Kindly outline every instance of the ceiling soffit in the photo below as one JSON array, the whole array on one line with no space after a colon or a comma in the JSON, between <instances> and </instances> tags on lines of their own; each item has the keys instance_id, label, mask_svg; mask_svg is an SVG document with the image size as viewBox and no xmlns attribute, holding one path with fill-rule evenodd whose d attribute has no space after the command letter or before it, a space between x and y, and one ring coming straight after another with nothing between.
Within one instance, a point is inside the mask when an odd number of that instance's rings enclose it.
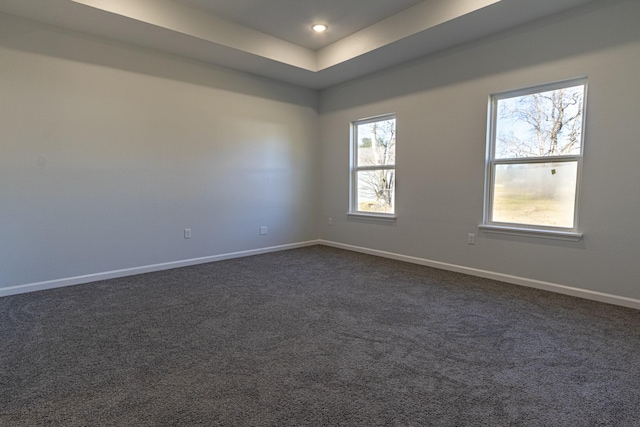
<instances>
[{"instance_id":1,"label":"ceiling soffit","mask_svg":"<svg viewBox=\"0 0 640 427\"><path fill-rule=\"evenodd\" d=\"M314 50L239 24L182 3L196 4L193 0L0 0L0 11L47 23L168 52L315 89L324 88L422 56L426 55L580 5L600 0L555 0L551 1L509 0L433 0L423 1L319 49Z\"/></svg>"}]
</instances>

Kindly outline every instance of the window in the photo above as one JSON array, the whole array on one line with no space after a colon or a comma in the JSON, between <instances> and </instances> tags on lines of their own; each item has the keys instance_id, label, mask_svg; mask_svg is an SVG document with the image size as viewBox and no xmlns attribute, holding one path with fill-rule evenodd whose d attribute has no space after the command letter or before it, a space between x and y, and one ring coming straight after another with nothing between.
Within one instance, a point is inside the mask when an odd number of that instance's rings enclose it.
<instances>
[{"instance_id":1,"label":"window","mask_svg":"<svg viewBox=\"0 0 640 427\"><path fill-rule=\"evenodd\" d=\"M391 217L395 214L395 186L396 182L395 167L396 141L396 119L394 115L379 117L352 122L351 169L351 200L350 213Z\"/></svg>"},{"instance_id":2,"label":"window","mask_svg":"<svg viewBox=\"0 0 640 427\"><path fill-rule=\"evenodd\" d=\"M575 239L581 238L577 228L578 209L578 199L583 150L583 138L586 86L584 78L493 95L490 100L489 115L490 125L487 152L484 228L488 231L503 231Z\"/></svg>"}]
</instances>

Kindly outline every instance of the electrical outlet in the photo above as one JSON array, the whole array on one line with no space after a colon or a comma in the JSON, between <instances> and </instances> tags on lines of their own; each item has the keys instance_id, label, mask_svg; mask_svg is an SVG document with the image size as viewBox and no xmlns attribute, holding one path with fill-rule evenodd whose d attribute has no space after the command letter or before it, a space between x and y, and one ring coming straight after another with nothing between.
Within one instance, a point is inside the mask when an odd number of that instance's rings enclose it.
<instances>
[{"instance_id":1,"label":"electrical outlet","mask_svg":"<svg viewBox=\"0 0 640 427\"><path fill-rule=\"evenodd\" d=\"M476 241L476 236L474 235L476 234L470 233L468 235L468 244L471 245L475 245Z\"/></svg>"},{"instance_id":2,"label":"electrical outlet","mask_svg":"<svg viewBox=\"0 0 640 427\"><path fill-rule=\"evenodd\" d=\"M184 238L186 239L190 239L191 237L191 229L187 228L188 229L184 229Z\"/></svg>"},{"instance_id":3,"label":"electrical outlet","mask_svg":"<svg viewBox=\"0 0 640 427\"><path fill-rule=\"evenodd\" d=\"M266 226L261 226L260 229L260 235L267 235L268 233L268 227Z\"/></svg>"},{"instance_id":4,"label":"electrical outlet","mask_svg":"<svg viewBox=\"0 0 640 427\"><path fill-rule=\"evenodd\" d=\"M331 226L333 225L333 220L332 218L328 218L328 225Z\"/></svg>"}]
</instances>

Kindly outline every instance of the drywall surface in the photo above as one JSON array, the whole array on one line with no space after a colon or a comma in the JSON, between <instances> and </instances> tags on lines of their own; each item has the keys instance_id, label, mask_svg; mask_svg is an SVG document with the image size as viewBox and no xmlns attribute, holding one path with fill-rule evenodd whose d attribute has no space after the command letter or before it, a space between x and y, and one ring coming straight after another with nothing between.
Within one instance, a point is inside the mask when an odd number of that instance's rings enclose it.
<instances>
[{"instance_id":1,"label":"drywall surface","mask_svg":"<svg viewBox=\"0 0 640 427\"><path fill-rule=\"evenodd\" d=\"M630 298L640 299L640 190L640 121L638 116L640 55L640 1L609 1L602 2L463 46L374 75L322 91L320 95L321 187L322 205L320 227L322 240L383 251ZM585 239L575 242L483 233L477 226L482 223L488 98L491 94L581 76L588 76L588 99L579 228ZM388 113L397 113L397 222L389 224L347 218L349 191L349 129L351 121ZM468 233L477 234L476 245L467 244Z\"/></svg>"},{"instance_id":2,"label":"drywall surface","mask_svg":"<svg viewBox=\"0 0 640 427\"><path fill-rule=\"evenodd\" d=\"M0 144L0 284L2 288L300 242L317 238L316 166L318 125L316 92L70 32L0 14L0 114L2 125ZM260 226L268 226L268 234L260 236ZM191 239L184 239L185 228L191 229Z\"/></svg>"}]
</instances>

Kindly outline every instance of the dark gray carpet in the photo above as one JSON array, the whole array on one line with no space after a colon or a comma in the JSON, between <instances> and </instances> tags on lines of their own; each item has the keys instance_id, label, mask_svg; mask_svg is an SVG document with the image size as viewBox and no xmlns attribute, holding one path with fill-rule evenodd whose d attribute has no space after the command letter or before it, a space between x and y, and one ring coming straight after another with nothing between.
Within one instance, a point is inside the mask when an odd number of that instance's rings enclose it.
<instances>
[{"instance_id":1,"label":"dark gray carpet","mask_svg":"<svg viewBox=\"0 0 640 427\"><path fill-rule=\"evenodd\" d=\"M0 299L0 425L131 426L200 425L249 426L379 426L640 426L640 312L632 310L331 248L316 246Z\"/></svg>"}]
</instances>

